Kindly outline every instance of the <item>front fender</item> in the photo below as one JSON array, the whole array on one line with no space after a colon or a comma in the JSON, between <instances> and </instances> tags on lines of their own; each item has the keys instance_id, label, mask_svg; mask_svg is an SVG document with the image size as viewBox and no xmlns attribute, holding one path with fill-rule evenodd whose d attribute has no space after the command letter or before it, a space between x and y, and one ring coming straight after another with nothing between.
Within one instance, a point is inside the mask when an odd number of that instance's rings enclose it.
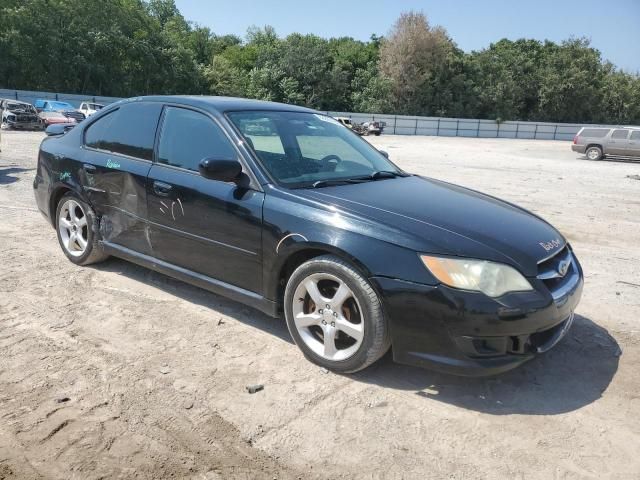
<instances>
[{"instance_id":1,"label":"front fender","mask_svg":"<svg viewBox=\"0 0 640 480\"><path fill-rule=\"evenodd\" d=\"M277 302L280 289L279 283L283 270L290 259L305 251L311 251L331 253L351 263L366 277L390 277L434 286L438 282L423 265L419 259L417 251L371 236L371 225L348 217L336 217L336 213L307 206L300 208L293 202L267 196L264 204L263 257L263 275L264 297Z\"/></svg>"}]
</instances>

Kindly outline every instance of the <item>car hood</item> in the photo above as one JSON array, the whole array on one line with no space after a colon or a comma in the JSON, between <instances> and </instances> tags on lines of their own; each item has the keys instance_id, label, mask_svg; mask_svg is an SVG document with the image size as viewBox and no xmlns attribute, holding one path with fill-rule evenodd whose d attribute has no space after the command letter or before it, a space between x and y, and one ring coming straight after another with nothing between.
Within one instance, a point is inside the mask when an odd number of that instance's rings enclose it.
<instances>
[{"instance_id":1,"label":"car hood","mask_svg":"<svg viewBox=\"0 0 640 480\"><path fill-rule=\"evenodd\" d=\"M416 176L411 176L363 183L315 189L296 190L298 194L331 209L337 209L375 223L379 223L400 233L385 240L427 253L485 259L510 264L517 267L527 276L536 276L538 262L554 254L565 246L566 241L556 229L537 216L515 205L469 189L437 180Z\"/></svg>"}]
</instances>

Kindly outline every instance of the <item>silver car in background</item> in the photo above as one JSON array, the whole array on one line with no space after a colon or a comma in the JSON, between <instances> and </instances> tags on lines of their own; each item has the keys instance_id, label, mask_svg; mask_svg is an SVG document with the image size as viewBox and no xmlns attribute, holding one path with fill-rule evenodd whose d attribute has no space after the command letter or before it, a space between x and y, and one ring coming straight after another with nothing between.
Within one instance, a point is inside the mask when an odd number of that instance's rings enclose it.
<instances>
[{"instance_id":1,"label":"silver car in background","mask_svg":"<svg viewBox=\"0 0 640 480\"><path fill-rule=\"evenodd\" d=\"M572 148L573 151L584 154L590 160L600 160L607 156L640 157L640 128L609 128L583 127L574 138Z\"/></svg>"}]
</instances>

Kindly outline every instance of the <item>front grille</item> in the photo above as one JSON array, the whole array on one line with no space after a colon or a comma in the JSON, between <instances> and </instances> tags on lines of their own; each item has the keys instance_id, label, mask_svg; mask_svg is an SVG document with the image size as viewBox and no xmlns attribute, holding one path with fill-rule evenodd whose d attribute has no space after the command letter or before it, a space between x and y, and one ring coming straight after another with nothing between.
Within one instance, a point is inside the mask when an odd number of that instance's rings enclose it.
<instances>
[{"instance_id":1,"label":"front grille","mask_svg":"<svg viewBox=\"0 0 640 480\"><path fill-rule=\"evenodd\" d=\"M555 300L564 296L576 284L579 279L579 273L577 265L569 246L567 245L553 256L543 261L538 264L538 273L537 278L542 281L548 289Z\"/></svg>"},{"instance_id":2,"label":"front grille","mask_svg":"<svg viewBox=\"0 0 640 480\"><path fill-rule=\"evenodd\" d=\"M562 339L570 328L574 319L573 312L570 316L558 324L546 330L529 334L508 337L507 342L506 353L515 354L540 353L548 351Z\"/></svg>"},{"instance_id":3,"label":"front grille","mask_svg":"<svg viewBox=\"0 0 640 480\"><path fill-rule=\"evenodd\" d=\"M542 353L547 351L555 345L564 337L571 326L574 318L573 312L569 316L559 323L547 329L529 334L516 335L512 336L485 337L463 336L454 337L458 347L466 355L473 358L490 357L502 356L506 354L515 355L527 355L533 353Z\"/></svg>"},{"instance_id":4,"label":"front grille","mask_svg":"<svg viewBox=\"0 0 640 480\"><path fill-rule=\"evenodd\" d=\"M33 115L17 115L16 120L18 122L37 122L39 118Z\"/></svg>"},{"instance_id":5,"label":"front grille","mask_svg":"<svg viewBox=\"0 0 640 480\"><path fill-rule=\"evenodd\" d=\"M85 119L85 117L82 113L74 111L64 111L62 114L68 118L73 118L78 122L79 122Z\"/></svg>"}]
</instances>

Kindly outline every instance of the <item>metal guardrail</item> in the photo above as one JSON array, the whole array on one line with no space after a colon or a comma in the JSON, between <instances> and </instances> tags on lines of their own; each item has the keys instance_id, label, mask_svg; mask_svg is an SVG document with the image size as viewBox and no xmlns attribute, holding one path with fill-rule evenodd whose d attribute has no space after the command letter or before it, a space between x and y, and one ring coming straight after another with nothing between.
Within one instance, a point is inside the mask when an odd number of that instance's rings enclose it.
<instances>
[{"instance_id":1,"label":"metal guardrail","mask_svg":"<svg viewBox=\"0 0 640 480\"><path fill-rule=\"evenodd\" d=\"M46 99L66 102L78 108L83 101L102 104L106 105L112 103L121 99L122 98L101 96L83 95L46 92L36 91L16 90L0 89L0 98L14 99L20 101L27 102L32 104L38 99Z\"/></svg>"},{"instance_id":2,"label":"metal guardrail","mask_svg":"<svg viewBox=\"0 0 640 480\"><path fill-rule=\"evenodd\" d=\"M357 122L376 121L383 121L387 123L383 133L397 135L415 135L484 138L507 138L553 140L571 140L583 126L614 128L620 125L598 125L539 122L508 121L499 123L493 120L413 116L374 114L368 114L348 112L335 112L327 111L327 115L347 117ZM122 99L117 97L108 97L33 91L0 89L0 98L9 98L34 103L36 99L49 99L67 102L77 108L84 101L90 101L94 103L108 104Z\"/></svg>"},{"instance_id":3,"label":"metal guardrail","mask_svg":"<svg viewBox=\"0 0 640 480\"><path fill-rule=\"evenodd\" d=\"M399 135L417 135L482 138L505 138L555 140L571 140L583 126L615 128L620 125L606 125L574 124L543 122L508 121L499 123L493 120L455 118L410 116L375 114L366 114L347 112L330 112L326 114L336 117L347 117L356 122L361 122L381 121L386 122L385 133Z\"/></svg>"}]
</instances>

